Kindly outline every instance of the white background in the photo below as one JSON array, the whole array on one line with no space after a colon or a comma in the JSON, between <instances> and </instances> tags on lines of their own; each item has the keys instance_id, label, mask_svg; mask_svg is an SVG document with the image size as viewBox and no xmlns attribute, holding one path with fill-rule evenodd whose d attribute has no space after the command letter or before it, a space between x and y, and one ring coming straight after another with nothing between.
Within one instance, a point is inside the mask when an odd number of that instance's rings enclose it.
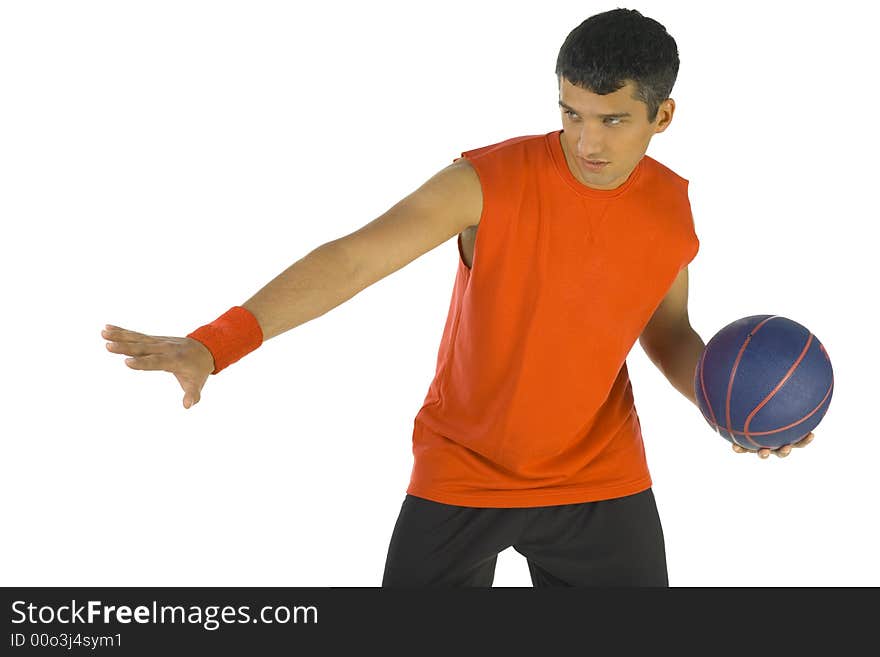
<instances>
[{"instance_id":1,"label":"white background","mask_svg":"<svg viewBox=\"0 0 880 657\"><path fill-rule=\"evenodd\" d=\"M0 215L2 226L3 343L0 582L5 585L134 586L377 586L410 473L412 423L432 379L459 254L454 238L317 319L274 339L206 383L201 403L188 411L172 374L130 370L99 334L105 322L157 335L183 335L239 304L312 249L370 222L467 149L561 128L554 65L564 37L585 18L618 5L592 2L192 2L4 2L0 11ZM706 342L725 324L749 314L779 314L806 325L828 349L835 372L835 395L812 444L784 459L735 454L635 345L627 360L664 530L671 586L879 585L876 472L880 449L870 409L875 407L877 253L875 35L860 3L740 2L728 5L644 1L634 7L665 25L677 41L681 58L674 121L647 152L688 180L701 251L690 266L690 321ZM509 548L499 556L495 586L531 586L524 558Z\"/></svg>"}]
</instances>

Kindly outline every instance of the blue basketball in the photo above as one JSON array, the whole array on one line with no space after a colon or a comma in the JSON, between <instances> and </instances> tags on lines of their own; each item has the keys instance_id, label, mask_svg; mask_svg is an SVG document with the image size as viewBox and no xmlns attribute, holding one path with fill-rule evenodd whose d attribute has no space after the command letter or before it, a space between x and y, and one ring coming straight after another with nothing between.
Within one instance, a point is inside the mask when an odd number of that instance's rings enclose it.
<instances>
[{"instance_id":1,"label":"blue basketball","mask_svg":"<svg viewBox=\"0 0 880 657\"><path fill-rule=\"evenodd\" d=\"M755 315L736 320L718 331L706 345L694 373L695 393L702 414L711 427L727 440L751 450L766 448L774 449L800 440L818 425L827 411L833 392L833 373L830 358L822 343L806 328L799 323L778 315Z\"/></svg>"}]
</instances>

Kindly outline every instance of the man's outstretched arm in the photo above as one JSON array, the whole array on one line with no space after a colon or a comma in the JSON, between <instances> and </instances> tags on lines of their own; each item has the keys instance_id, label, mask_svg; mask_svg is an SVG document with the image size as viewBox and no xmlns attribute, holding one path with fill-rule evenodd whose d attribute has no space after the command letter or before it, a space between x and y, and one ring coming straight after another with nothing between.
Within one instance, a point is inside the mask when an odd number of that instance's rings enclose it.
<instances>
[{"instance_id":1,"label":"man's outstretched arm","mask_svg":"<svg viewBox=\"0 0 880 657\"><path fill-rule=\"evenodd\" d=\"M482 210L482 195L478 176L466 159L461 159L436 174L419 188L376 219L353 233L318 247L289 267L239 307L235 307L210 324L201 327L187 337L153 336L109 325L102 332L109 351L131 356L124 361L131 369L168 371L174 373L184 391L184 407L189 408L200 400L201 390L209 375L234 362L264 341L320 316L467 228L478 223Z\"/></svg>"}]
</instances>

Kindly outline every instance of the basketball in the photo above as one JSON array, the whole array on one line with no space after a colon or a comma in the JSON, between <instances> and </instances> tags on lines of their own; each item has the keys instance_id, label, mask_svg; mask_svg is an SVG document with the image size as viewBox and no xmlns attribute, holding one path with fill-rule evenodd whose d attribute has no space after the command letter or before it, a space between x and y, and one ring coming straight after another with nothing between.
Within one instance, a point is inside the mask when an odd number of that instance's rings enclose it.
<instances>
[{"instance_id":1,"label":"basketball","mask_svg":"<svg viewBox=\"0 0 880 657\"><path fill-rule=\"evenodd\" d=\"M804 326L790 319L776 315L756 315L739 319L722 328L706 344L694 373L695 393L702 414L711 427L727 440L750 450L765 448L775 449L800 440L818 425L827 411L833 392L833 374L830 358L822 343Z\"/></svg>"}]
</instances>

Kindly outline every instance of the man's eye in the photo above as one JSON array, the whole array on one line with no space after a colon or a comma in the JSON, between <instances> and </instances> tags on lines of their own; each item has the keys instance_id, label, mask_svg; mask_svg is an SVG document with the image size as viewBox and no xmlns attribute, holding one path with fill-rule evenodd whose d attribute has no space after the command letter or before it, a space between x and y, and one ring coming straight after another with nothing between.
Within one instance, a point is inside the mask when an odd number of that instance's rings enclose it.
<instances>
[{"instance_id":1,"label":"man's eye","mask_svg":"<svg viewBox=\"0 0 880 657\"><path fill-rule=\"evenodd\" d=\"M614 121L618 122L610 125L619 125L622 121L622 119L615 117L606 117L604 121ZM568 116L573 119L577 117L576 113L570 110L564 110L564 114Z\"/></svg>"}]
</instances>

